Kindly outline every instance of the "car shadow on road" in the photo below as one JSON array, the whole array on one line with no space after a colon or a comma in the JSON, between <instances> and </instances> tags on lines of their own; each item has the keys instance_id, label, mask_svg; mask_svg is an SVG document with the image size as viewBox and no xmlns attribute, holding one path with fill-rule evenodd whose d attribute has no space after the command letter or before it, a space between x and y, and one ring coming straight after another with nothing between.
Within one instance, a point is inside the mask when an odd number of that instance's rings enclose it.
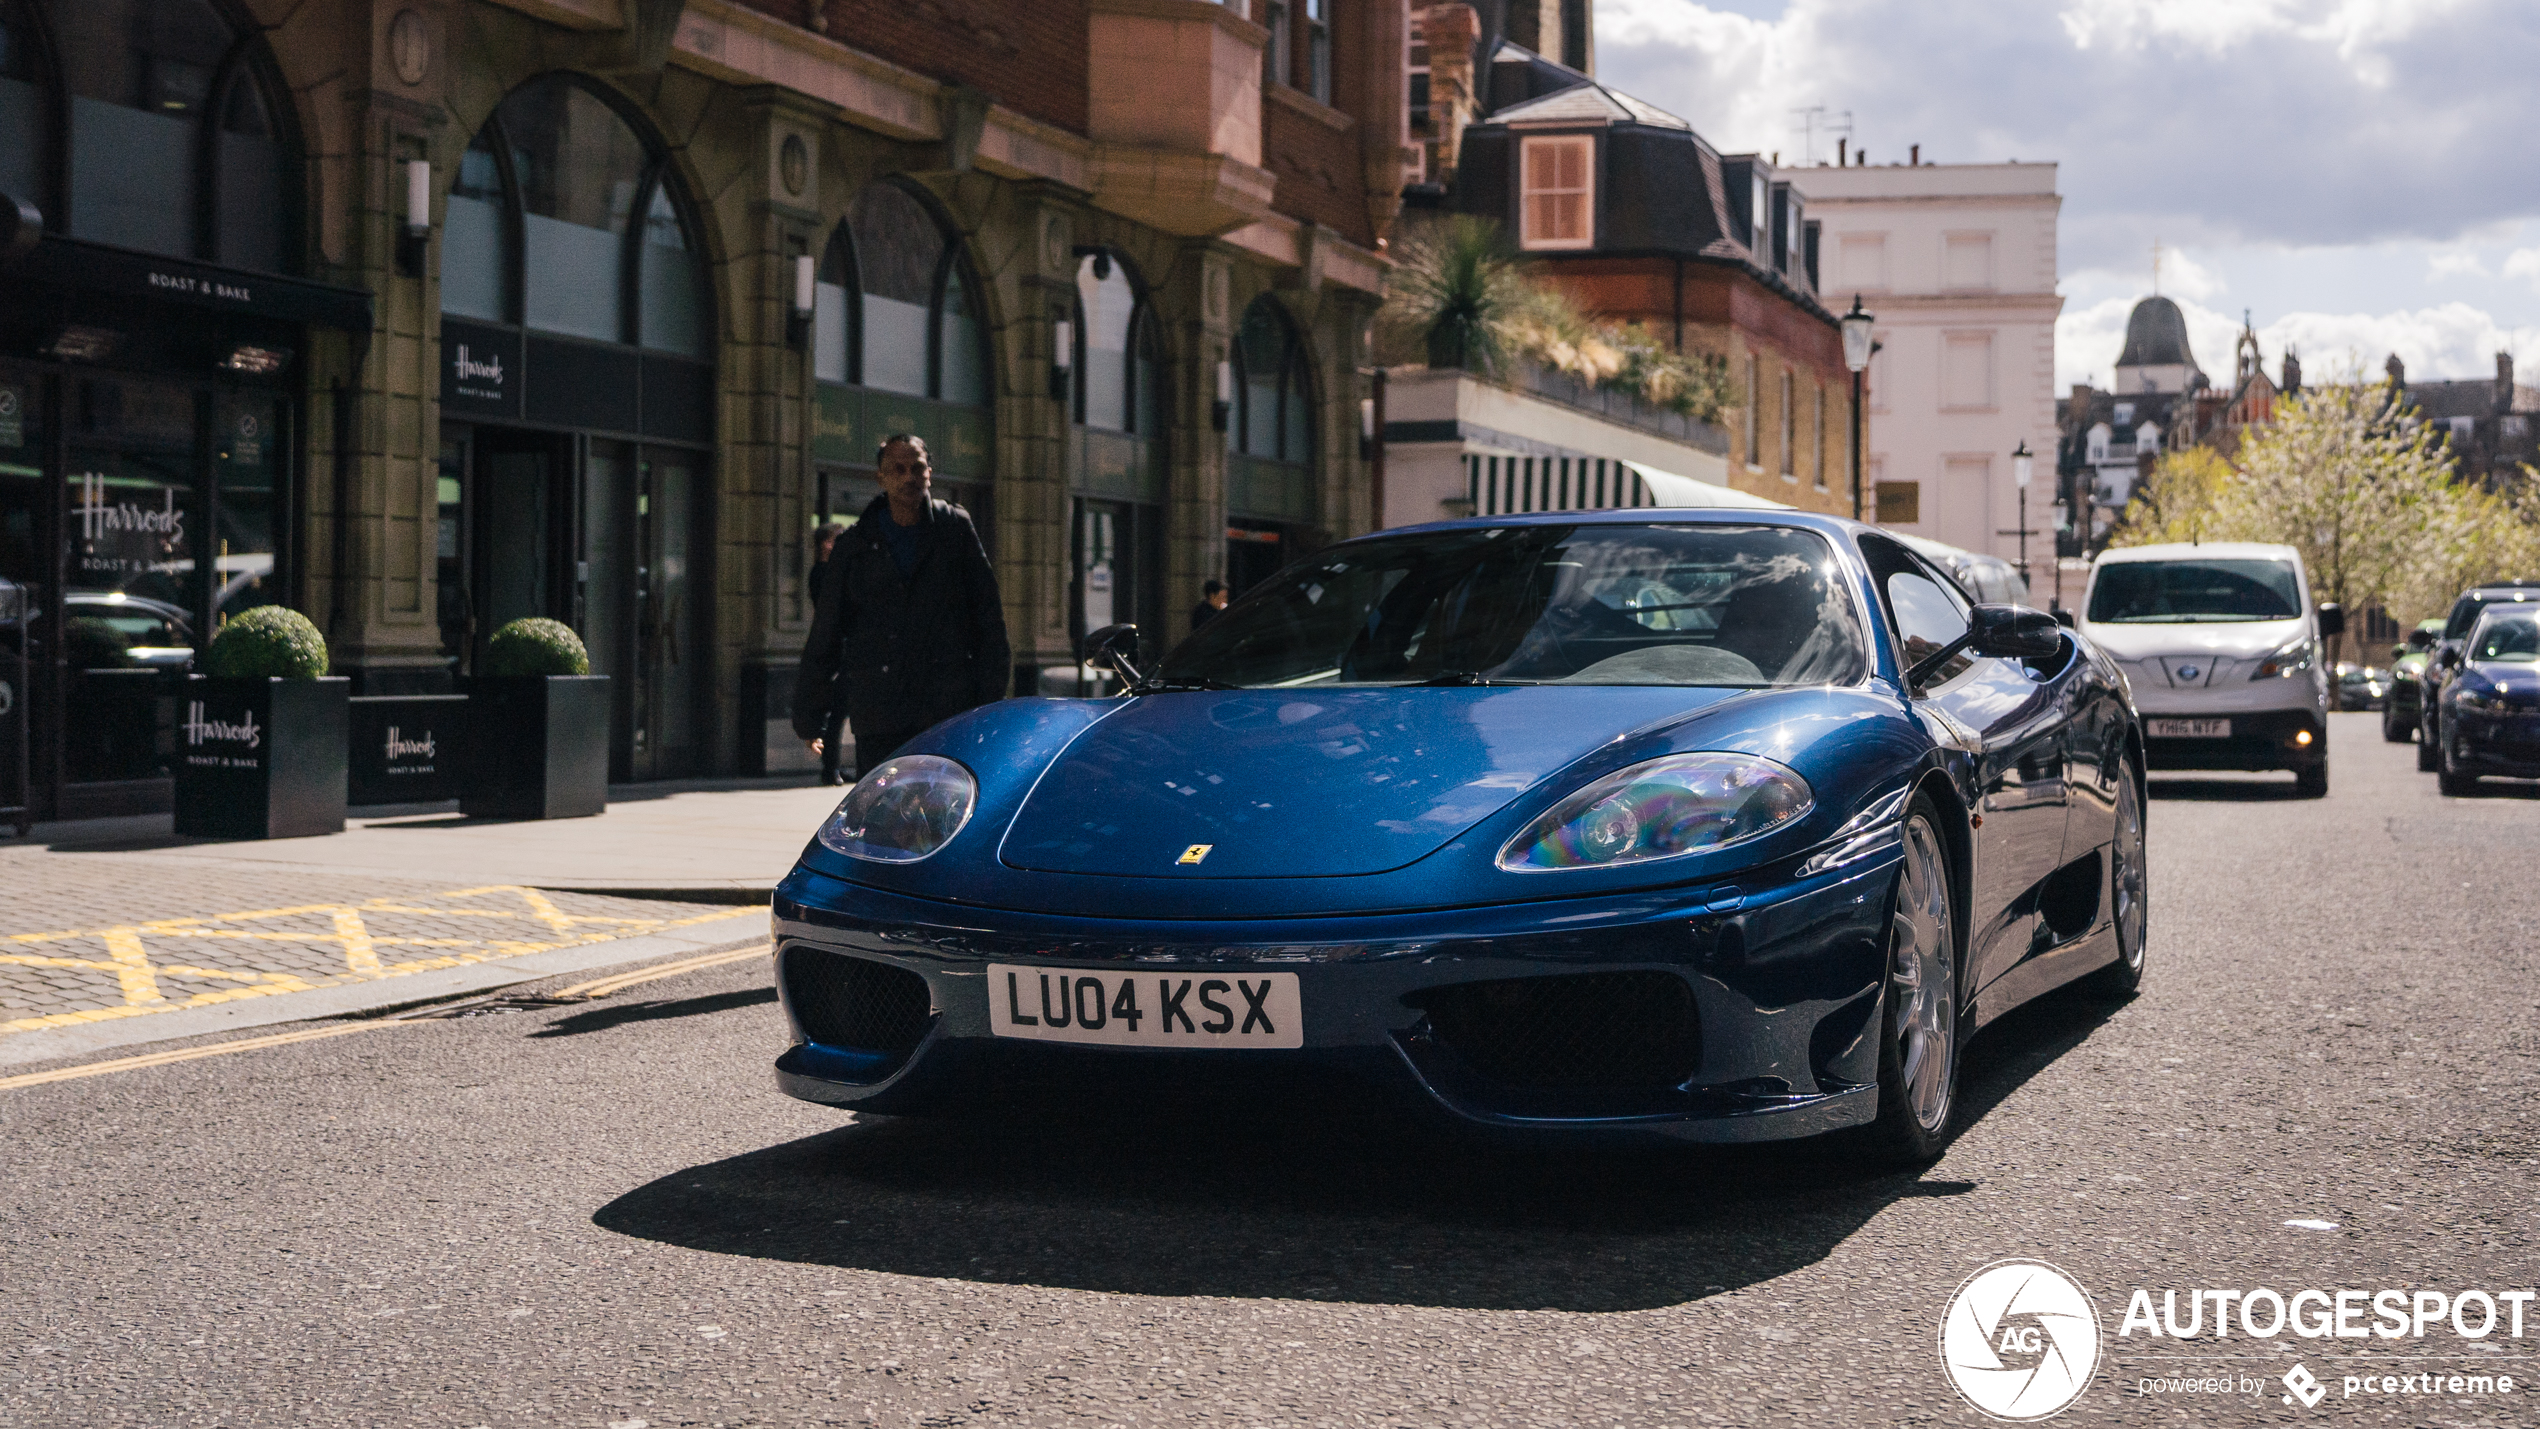
<instances>
[{"instance_id":1,"label":"car shadow on road","mask_svg":"<svg viewBox=\"0 0 2540 1429\"><path fill-rule=\"evenodd\" d=\"M1436 1136L1359 1105L1328 1105L1304 1114L1223 1114L1198 1120L1123 1110L978 1121L862 1117L840 1129L666 1175L597 1210L600 1229L706 1252L933 1278L1145 1295L1242 1297L1466 1308L1614 1312L1676 1305L1774 1278L1819 1261L1895 1200L1975 1193L1943 1163L1923 1172L1883 1170L1830 1143L1677 1151L1513 1154ZM1962 1094L1972 1122L2106 1020L2108 1005L2068 995L2043 1000L1991 1027L1972 1044Z\"/></svg>"},{"instance_id":2,"label":"car shadow on road","mask_svg":"<svg viewBox=\"0 0 2540 1429\"><path fill-rule=\"evenodd\" d=\"M548 1039L586 1034L629 1024L710 1014L745 1007L771 1004L777 1000L777 991L770 986L667 1001L656 1001L604 1007L555 1019L530 1036L534 1039Z\"/></svg>"},{"instance_id":3,"label":"car shadow on road","mask_svg":"<svg viewBox=\"0 0 2540 1429\"><path fill-rule=\"evenodd\" d=\"M2147 780L2147 794L2151 799L2223 802L2264 802L2300 800L2306 798L2290 777L2271 780L2155 777Z\"/></svg>"}]
</instances>

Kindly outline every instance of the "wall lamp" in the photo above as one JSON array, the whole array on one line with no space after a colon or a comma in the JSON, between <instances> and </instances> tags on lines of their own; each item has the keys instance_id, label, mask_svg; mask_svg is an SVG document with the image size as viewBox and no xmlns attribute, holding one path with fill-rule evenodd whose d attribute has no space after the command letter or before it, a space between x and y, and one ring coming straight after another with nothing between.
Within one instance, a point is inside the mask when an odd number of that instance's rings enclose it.
<instances>
[{"instance_id":1,"label":"wall lamp","mask_svg":"<svg viewBox=\"0 0 2540 1429\"><path fill-rule=\"evenodd\" d=\"M813 327L816 305L816 261L809 253L795 255L792 265L792 291L785 338L787 346L798 351L807 349Z\"/></svg>"},{"instance_id":2,"label":"wall lamp","mask_svg":"<svg viewBox=\"0 0 2540 1429\"><path fill-rule=\"evenodd\" d=\"M1215 396L1211 410L1211 422L1214 430L1223 432L1229 429L1234 400L1235 386L1231 361L1221 360L1215 366Z\"/></svg>"},{"instance_id":3,"label":"wall lamp","mask_svg":"<svg viewBox=\"0 0 2540 1429\"><path fill-rule=\"evenodd\" d=\"M1373 396L1359 399L1359 452L1362 460L1372 460L1377 448L1376 413L1376 402Z\"/></svg>"},{"instance_id":4,"label":"wall lamp","mask_svg":"<svg viewBox=\"0 0 2540 1429\"><path fill-rule=\"evenodd\" d=\"M400 275L419 278L423 271L430 228L432 173L430 162L424 159L408 159L404 164L405 186L404 221L397 238L395 260Z\"/></svg>"},{"instance_id":5,"label":"wall lamp","mask_svg":"<svg viewBox=\"0 0 2540 1429\"><path fill-rule=\"evenodd\" d=\"M1067 400L1071 391L1075 336L1073 321L1067 318L1060 318L1053 321L1049 382L1049 392L1052 400Z\"/></svg>"}]
</instances>

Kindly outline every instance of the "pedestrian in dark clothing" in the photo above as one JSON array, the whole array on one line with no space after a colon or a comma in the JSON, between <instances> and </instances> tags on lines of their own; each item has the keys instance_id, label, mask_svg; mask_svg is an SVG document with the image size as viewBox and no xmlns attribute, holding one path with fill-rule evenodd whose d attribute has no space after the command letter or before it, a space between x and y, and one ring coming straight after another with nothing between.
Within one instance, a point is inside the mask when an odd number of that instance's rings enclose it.
<instances>
[{"instance_id":1,"label":"pedestrian in dark clothing","mask_svg":"<svg viewBox=\"0 0 2540 1429\"><path fill-rule=\"evenodd\" d=\"M818 609L822 592L828 580L839 568L831 560L837 541L848 529L843 523L832 521L823 523L812 532L814 562L807 579L806 590L814 611ZM845 717L843 705L833 700L830 711L817 742L821 785L834 786L845 782L839 772L844 743Z\"/></svg>"},{"instance_id":2,"label":"pedestrian in dark clothing","mask_svg":"<svg viewBox=\"0 0 2540 1429\"><path fill-rule=\"evenodd\" d=\"M859 778L925 729L962 711L1002 697L1010 681L1010 651L995 574L967 511L929 495L931 469L925 443L912 435L885 437L876 458L884 491L833 547L796 683L794 731L818 752L831 745L832 716L842 713L855 738Z\"/></svg>"},{"instance_id":3,"label":"pedestrian in dark clothing","mask_svg":"<svg viewBox=\"0 0 2540 1429\"><path fill-rule=\"evenodd\" d=\"M1202 600L1194 606L1190 614L1190 628L1192 633L1196 633L1211 619L1224 609L1228 601L1227 587L1222 581L1211 579L1204 583Z\"/></svg>"}]
</instances>

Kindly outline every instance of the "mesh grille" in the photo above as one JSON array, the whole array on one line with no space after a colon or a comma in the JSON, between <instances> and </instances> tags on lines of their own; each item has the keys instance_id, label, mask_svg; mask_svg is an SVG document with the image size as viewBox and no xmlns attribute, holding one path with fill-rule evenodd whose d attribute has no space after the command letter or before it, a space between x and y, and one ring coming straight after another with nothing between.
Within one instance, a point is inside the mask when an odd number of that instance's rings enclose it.
<instances>
[{"instance_id":1,"label":"mesh grille","mask_svg":"<svg viewBox=\"0 0 2540 1429\"><path fill-rule=\"evenodd\" d=\"M932 1002L925 980L916 973L871 960L838 955L814 949L790 949L784 963L785 997L805 1036L812 1042L835 1047L904 1054L914 1048L927 1032Z\"/></svg>"},{"instance_id":2,"label":"mesh grille","mask_svg":"<svg viewBox=\"0 0 2540 1429\"><path fill-rule=\"evenodd\" d=\"M1700 1058L1699 1016L1690 989L1680 977L1660 972L1616 972L1479 982L1426 991L1406 1000L1426 1010L1431 1031L1466 1063L1488 1078L1513 1088L1551 1090L1662 1088L1680 1085L1696 1073Z\"/></svg>"}]
</instances>

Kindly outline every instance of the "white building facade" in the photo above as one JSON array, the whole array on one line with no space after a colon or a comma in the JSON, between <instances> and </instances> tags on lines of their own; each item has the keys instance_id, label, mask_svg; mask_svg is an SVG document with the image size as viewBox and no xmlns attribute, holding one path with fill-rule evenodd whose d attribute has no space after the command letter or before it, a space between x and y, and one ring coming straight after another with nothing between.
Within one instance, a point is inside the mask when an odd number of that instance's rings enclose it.
<instances>
[{"instance_id":1,"label":"white building facade","mask_svg":"<svg viewBox=\"0 0 2540 1429\"><path fill-rule=\"evenodd\" d=\"M1820 292L1829 308L1847 310L1855 294L1876 315L1875 336L1881 347L1866 376L1865 516L1909 533L2009 559L2019 555L2020 505L2011 453L2024 442L2036 459L2026 512L2031 562L2052 558L2055 455L2054 326L2062 301L2057 288L2057 165L2050 163L1820 167L1790 171L1822 227Z\"/></svg>"}]
</instances>

